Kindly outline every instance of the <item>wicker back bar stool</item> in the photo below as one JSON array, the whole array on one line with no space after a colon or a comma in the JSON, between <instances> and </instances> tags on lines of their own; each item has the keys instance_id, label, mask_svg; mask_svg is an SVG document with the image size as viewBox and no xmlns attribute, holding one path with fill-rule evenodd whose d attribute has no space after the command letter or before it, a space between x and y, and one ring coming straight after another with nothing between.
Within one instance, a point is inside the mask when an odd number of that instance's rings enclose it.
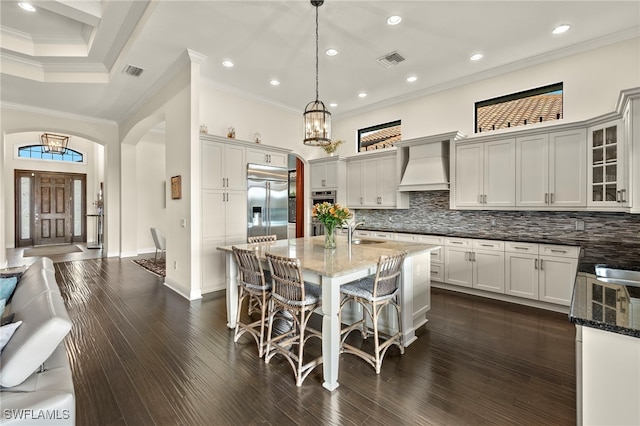
<instances>
[{"instance_id":1,"label":"wicker back bar stool","mask_svg":"<svg viewBox=\"0 0 640 426\"><path fill-rule=\"evenodd\" d=\"M272 284L265 279L265 275L258 257L256 251L241 249L233 246L232 249L236 259L238 267L238 304L236 326L234 336L234 342L238 342L238 339L245 333L249 333L255 340L258 347L259 358L263 356L265 352L265 323L268 306L268 302L271 297ZM249 322L241 322L241 315L242 307L245 299L249 299L249 305L247 314L249 317ZM251 322L251 316L254 312L260 314L260 319L255 321Z\"/></svg>"},{"instance_id":2,"label":"wicker back bar stool","mask_svg":"<svg viewBox=\"0 0 640 426\"><path fill-rule=\"evenodd\" d=\"M258 235L260 236L256 236L248 237L247 241L249 244L258 243L268 242L277 241L277 236L275 235Z\"/></svg>"},{"instance_id":3,"label":"wicker back bar stool","mask_svg":"<svg viewBox=\"0 0 640 426\"><path fill-rule=\"evenodd\" d=\"M307 362L304 359L305 344L311 337L323 338L320 332L307 325L313 311L321 305L321 290L319 286L303 282L303 274L298 259L278 256L266 252L266 257L270 267L273 285L271 298L269 302L267 341L265 357L265 363L278 354L284 356L293 369L296 382L296 386L301 386L304 380L314 368L322 363L322 355ZM275 335L273 328L274 317L280 312L289 313L293 325L289 330Z\"/></svg>"},{"instance_id":4,"label":"wicker back bar stool","mask_svg":"<svg viewBox=\"0 0 640 426\"><path fill-rule=\"evenodd\" d=\"M346 304L353 301L363 306L363 319L341 329L341 353L349 353L360 357L373 366L378 375L386 352L392 345L398 345L401 354L404 354L403 330L401 316L401 309L396 299L398 294L401 269L407 253L403 252L398 254L389 256L383 255L379 258L375 277L367 277L341 286L342 301L341 299L340 314ZM382 336L378 328L378 322L382 309L389 305L395 307L398 323L398 331L390 336ZM363 339L367 339L370 333L367 324L367 317L371 320L374 349L372 354L344 342L351 331L360 328Z\"/></svg>"}]
</instances>

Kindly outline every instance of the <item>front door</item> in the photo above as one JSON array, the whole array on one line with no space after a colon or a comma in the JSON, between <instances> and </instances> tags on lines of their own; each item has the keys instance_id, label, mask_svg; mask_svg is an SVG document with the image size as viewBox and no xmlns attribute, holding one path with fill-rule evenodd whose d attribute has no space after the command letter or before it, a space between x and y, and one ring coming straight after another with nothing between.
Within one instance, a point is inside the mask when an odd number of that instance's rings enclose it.
<instances>
[{"instance_id":1,"label":"front door","mask_svg":"<svg viewBox=\"0 0 640 426\"><path fill-rule=\"evenodd\" d=\"M72 219L71 203L72 199L70 192L70 179L66 175L44 174L37 174L35 182L34 225L34 245L58 244L65 243L71 243L72 239L71 225Z\"/></svg>"}]
</instances>

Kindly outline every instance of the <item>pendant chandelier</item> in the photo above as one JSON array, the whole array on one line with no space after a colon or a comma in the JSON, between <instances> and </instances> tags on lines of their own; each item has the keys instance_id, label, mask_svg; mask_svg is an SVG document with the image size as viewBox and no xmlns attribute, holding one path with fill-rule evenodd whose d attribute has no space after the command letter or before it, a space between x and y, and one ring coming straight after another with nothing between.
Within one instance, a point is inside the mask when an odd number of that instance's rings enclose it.
<instances>
[{"instance_id":1,"label":"pendant chandelier","mask_svg":"<svg viewBox=\"0 0 640 426\"><path fill-rule=\"evenodd\" d=\"M48 133L43 133L40 138L43 148L43 152L47 153L64 154L66 150L69 138L69 136L66 136Z\"/></svg>"},{"instance_id":2,"label":"pendant chandelier","mask_svg":"<svg viewBox=\"0 0 640 426\"><path fill-rule=\"evenodd\" d=\"M324 0L311 0L311 4L316 8L316 50L315 54L316 60L316 96L315 101L310 102L306 107L303 115L304 119L304 129L305 135L303 143L310 146L325 146L331 144L331 114L326 108L323 102L319 100L318 81L318 9L324 2Z\"/></svg>"}]
</instances>

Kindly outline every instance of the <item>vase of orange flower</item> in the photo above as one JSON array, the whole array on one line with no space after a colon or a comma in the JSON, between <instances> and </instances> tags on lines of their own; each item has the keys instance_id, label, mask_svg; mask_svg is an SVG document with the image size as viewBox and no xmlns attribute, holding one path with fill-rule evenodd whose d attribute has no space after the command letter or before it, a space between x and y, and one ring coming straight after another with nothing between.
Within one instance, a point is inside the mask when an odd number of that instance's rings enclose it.
<instances>
[{"instance_id":1,"label":"vase of orange flower","mask_svg":"<svg viewBox=\"0 0 640 426\"><path fill-rule=\"evenodd\" d=\"M325 231L325 236L324 249L332 249L336 247L335 234L336 228L342 226L352 215L348 208L340 206L338 203L333 204L328 202L314 204L312 216L316 218L324 225Z\"/></svg>"}]
</instances>

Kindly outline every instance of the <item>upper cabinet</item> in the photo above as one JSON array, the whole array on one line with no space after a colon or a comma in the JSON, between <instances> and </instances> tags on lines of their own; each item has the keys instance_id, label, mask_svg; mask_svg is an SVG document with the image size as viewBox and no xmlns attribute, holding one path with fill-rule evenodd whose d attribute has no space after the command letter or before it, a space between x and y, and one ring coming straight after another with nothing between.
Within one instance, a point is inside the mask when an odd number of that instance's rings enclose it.
<instances>
[{"instance_id":1,"label":"upper cabinet","mask_svg":"<svg viewBox=\"0 0 640 426\"><path fill-rule=\"evenodd\" d=\"M515 205L515 139L507 139L480 143L460 144L456 146L455 187L455 202L458 207L502 207Z\"/></svg>"},{"instance_id":2,"label":"upper cabinet","mask_svg":"<svg viewBox=\"0 0 640 426\"><path fill-rule=\"evenodd\" d=\"M408 194L399 192L398 189L399 179L398 179L396 150L385 150L378 152L373 152L361 154L348 158L347 165L347 206L354 209L363 208L409 208Z\"/></svg>"},{"instance_id":3,"label":"upper cabinet","mask_svg":"<svg viewBox=\"0 0 640 426\"><path fill-rule=\"evenodd\" d=\"M516 206L529 207L569 208L586 206L586 133L584 129L578 129L562 132L555 132L516 138Z\"/></svg>"},{"instance_id":4,"label":"upper cabinet","mask_svg":"<svg viewBox=\"0 0 640 426\"><path fill-rule=\"evenodd\" d=\"M628 188L626 147L623 133L622 119L593 126L588 129L589 142L588 159L589 205L593 206L618 208L628 206Z\"/></svg>"},{"instance_id":5,"label":"upper cabinet","mask_svg":"<svg viewBox=\"0 0 640 426\"><path fill-rule=\"evenodd\" d=\"M336 156L309 160L310 166L311 191L336 190L344 191L346 186L346 163L344 157ZM343 198L340 193L340 198Z\"/></svg>"},{"instance_id":6,"label":"upper cabinet","mask_svg":"<svg viewBox=\"0 0 640 426\"><path fill-rule=\"evenodd\" d=\"M288 154L291 150L280 149L273 147L263 147L257 144L256 147L247 148L246 155L247 163L265 165L270 165L270 166L286 168L288 167Z\"/></svg>"},{"instance_id":7,"label":"upper cabinet","mask_svg":"<svg viewBox=\"0 0 640 426\"><path fill-rule=\"evenodd\" d=\"M246 190L246 174L245 149L242 145L226 143L216 142L209 140L202 140L202 187L205 188L232 190Z\"/></svg>"}]
</instances>

